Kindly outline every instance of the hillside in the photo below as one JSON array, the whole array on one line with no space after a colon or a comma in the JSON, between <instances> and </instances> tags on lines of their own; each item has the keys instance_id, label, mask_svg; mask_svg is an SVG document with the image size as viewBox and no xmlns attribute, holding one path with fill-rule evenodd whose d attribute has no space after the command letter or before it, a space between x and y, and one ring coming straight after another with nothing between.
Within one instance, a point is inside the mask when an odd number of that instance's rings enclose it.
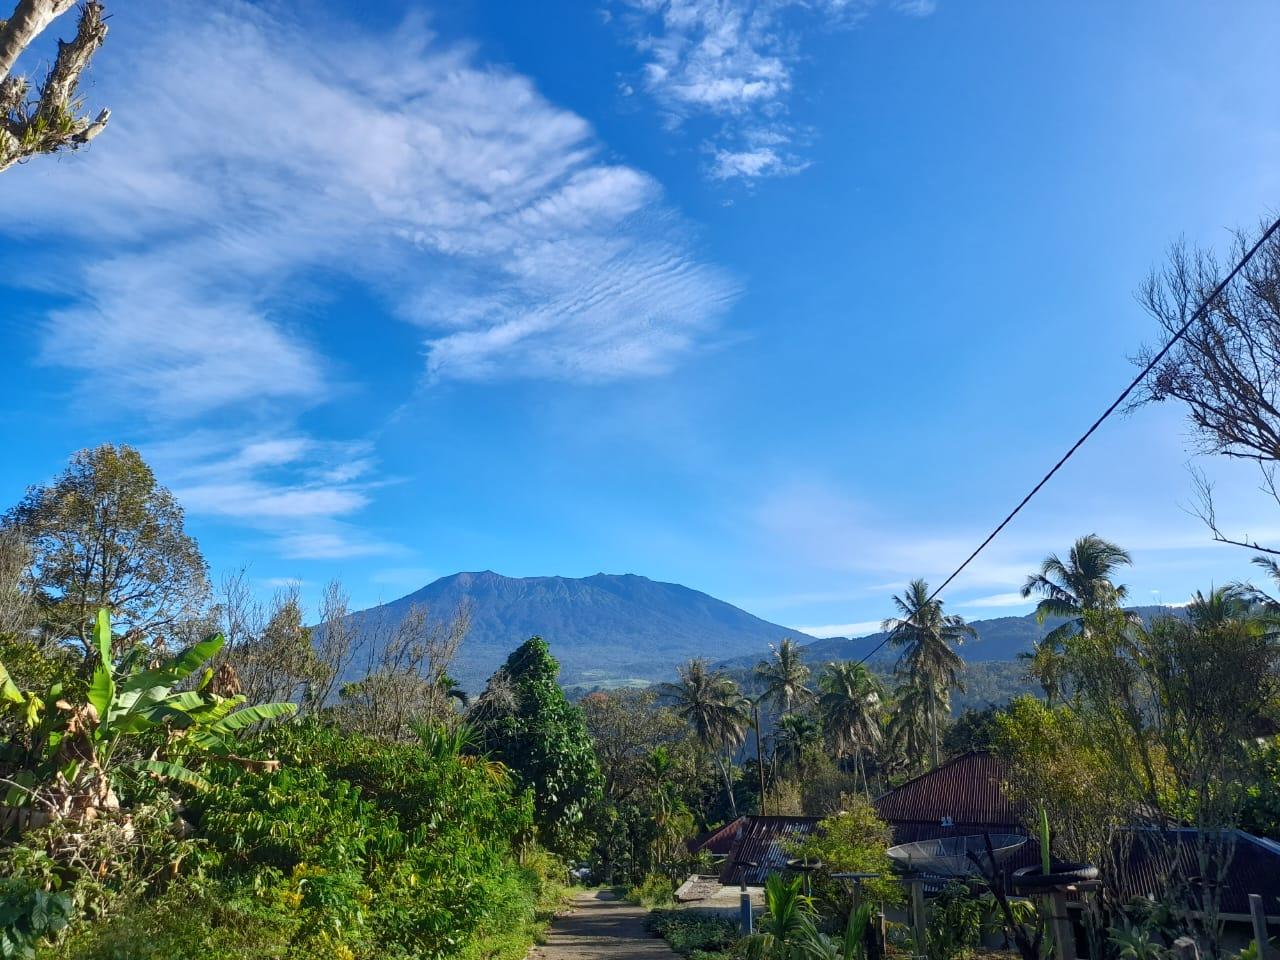
<instances>
[{"instance_id":1,"label":"hillside","mask_svg":"<svg viewBox=\"0 0 1280 960\"><path fill-rule=\"evenodd\" d=\"M969 664L1013 661L1023 652L1029 651L1040 638L1063 622L1063 618L1049 618L1043 625L1037 624L1034 614L971 621L970 625L977 631L977 638L964 644L959 651ZM803 645L805 660L814 665L836 660L859 659L877 648L887 636L883 631L856 638L839 637L819 639ZM728 669L741 669L753 666L768 654L767 644L752 653L726 660L721 664ZM899 651L889 646L883 646L872 656L872 663L887 664L896 659ZM1152 606L1130 608L1148 620L1157 613L1176 613L1176 608Z\"/></svg>"},{"instance_id":2,"label":"hillside","mask_svg":"<svg viewBox=\"0 0 1280 960\"><path fill-rule=\"evenodd\" d=\"M764 649L787 635L811 643L814 638L759 618L704 593L680 585L651 580L643 576L598 574L580 579L561 577L511 578L487 571L446 576L404 597L352 615L352 622L363 637L375 634L377 625L397 622L415 605L424 606L436 616L446 617L465 601L471 608L471 629L452 672L467 690L477 691L510 651L534 634L545 638L562 665L561 683L589 685L670 679L677 664L696 655L722 660Z\"/></svg>"}]
</instances>

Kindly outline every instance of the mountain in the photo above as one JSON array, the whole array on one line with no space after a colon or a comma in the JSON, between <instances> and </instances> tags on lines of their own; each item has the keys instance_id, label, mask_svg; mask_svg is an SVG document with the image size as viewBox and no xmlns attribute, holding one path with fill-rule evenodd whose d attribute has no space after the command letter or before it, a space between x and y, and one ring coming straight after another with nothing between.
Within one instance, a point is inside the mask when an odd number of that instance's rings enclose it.
<instances>
[{"instance_id":1,"label":"mountain","mask_svg":"<svg viewBox=\"0 0 1280 960\"><path fill-rule=\"evenodd\" d=\"M464 602L471 608L470 630L451 672L466 690L477 691L514 648L534 634L545 638L562 665L561 682L566 685L610 685L671 679L678 664L692 657L731 658L762 649L789 635L804 643L814 638L754 616L730 604L684 586L651 580L643 576L598 574L584 578L548 577L512 578L488 571L446 576L404 597L351 615L351 622L362 639L376 636L384 626L399 622L412 607L425 607L435 617L446 618Z\"/></svg>"},{"instance_id":2,"label":"mountain","mask_svg":"<svg viewBox=\"0 0 1280 960\"><path fill-rule=\"evenodd\" d=\"M969 622L977 633L976 639L967 641L960 647L961 656L970 664L1014 660L1022 652L1029 651L1040 638L1064 622L1064 618L1048 618L1043 625L1037 624L1034 613L1016 617L1001 617ZM812 665L838 660L860 659L875 650L870 662L879 664L896 660L899 651L890 645L880 646L888 635L883 631L865 636L856 638L839 637L819 639L803 645L805 660ZM753 666L769 654L766 645L750 653L724 661L721 665L728 669L741 669ZM1156 614L1178 614L1178 608L1155 606L1129 608L1148 621Z\"/></svg>"}]
</instances>

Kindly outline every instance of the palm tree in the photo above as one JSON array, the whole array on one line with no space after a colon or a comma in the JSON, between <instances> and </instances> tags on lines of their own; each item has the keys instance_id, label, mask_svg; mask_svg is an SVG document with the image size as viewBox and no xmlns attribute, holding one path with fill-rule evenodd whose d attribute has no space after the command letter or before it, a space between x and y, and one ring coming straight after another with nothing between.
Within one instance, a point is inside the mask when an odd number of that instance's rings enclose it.
<instances>
[{"instance_id":1,"label":"palm tree","mask_svg":"<svg viewBox=\"0 0 1280 960\"><path fill-rule=\"evenodd\" d=\"M920 578L911 582L902 596L894 596L893 602L900 614L899 618L887 618L881 628L889 632L891 641L903 649L897 665L898 675L904 677L928 699L928 712L934 767L940 763L940 736L943 711L949 708L949 693L951 688L964 689L960 677L965 663L953 648L977 634L960 616L944 614L942 601L930 598L928 584Z\"/></svg>"},{"instance_id":2,"label":"palm tree","mask_svg":"<svg viewBox=\"0 0 1280 960\"><path fill-rule=\"evenodd\" d=\"M1111 578L1118 567L1132 565L1132 559L1127 551L1095 534L1088 534L1074 543L1065 562L1053 553L1042 562L1038 573L1029 575L1020 593L1025 598L1036 594L1041 597L1035 609L1037 623L1042 625L1048 617L1064 617L1069 619L1040 640L1032 652L1021 657L1030 661L1028 672L1040 682L1050 703L1061 696L1064 669L1063 656L1068 637L1084 630L1086 614L1120 605L1128 595L1126 586L1114 584Z\"/></svg>"},{"instance_id":3,"label":"palm tree","mask_svg":"<svg viewBox=\"0 0 1280 960\"><path fill-rule=\"evenodd\" d=\"M863 664L850 661L827 664L818 680L819 706L825 732L838 759L853 751L855 777L861 775L865 792L869 792L864 762L864 750L878 747L881 736L879 715L885 697L881 681Z\"/></svg>"},{"instance_id":4,"label":"palm tree","mask_svg":"<svg viewBox=\"0 0 1280 960\"><path fill-rule=\"evenodd\" d=\"M644 772L649 783L651 800L653 804L655 833L652 844L651 861L650 867L664 865L673 858L683 839L682 823L687 817L687 810L674 779L676 768L674 761L664 746L658 746L644 757L643 764Z\"/></svg>"},{"instance_id":5,"label":"palm tree","mask_svg":"<svg viewBox=\"0 0 1280 960\"><path fill-rule=\"evenodd\" d=\"M821 741L821 731L813 718L804 714L792 713L781 717L775 726L774 739L774 760L782 766L783 770L796 767L801 761L807 748Z\"/></svg>"},{"instance_id":6,"label":"palm tree","mask_svg":"<svg viewBox=\"0 0 1280 960\"><path fill-rule=\"evenodd\" d=\"M919 768L921 758L929 753L930 718L933 707L933 693L909 682L903 682L894 689L887 714L878 760L884 769L903 769L912 773Z\"/></svg>"},{"instance_id":7,"label":"palm tree","mask_svg":"<svg viewBox=\"0 0 1280 960\"><path fill-rule=\"evenodd\" d=\"M658 692L672 702L676 713L692 727L695 737L704 750L713 756L724 777L726 794L732 815L736 817L736 803L732 788L732 754L743 742L749 723L749 704L734 681L721 672L711 670L707 659L691 659L678 670L678 682L661 684Z\"/></svg>"},{"instance_id":8,"label":"palm tree","mask_svg":"<svg viewBox=\"0 0 1280 960\"><path fill-rule=\"evenodd\" d=\"M762 699L774 701L783 715L790 713L794 706L812 697L812 691L806 684L811 671L804 663L800 646L792 638L784 638L777 648L773 648L773 660L761 661L755 669L756 676L763 681L765 687Z\"/></svg>"}]
</instances>

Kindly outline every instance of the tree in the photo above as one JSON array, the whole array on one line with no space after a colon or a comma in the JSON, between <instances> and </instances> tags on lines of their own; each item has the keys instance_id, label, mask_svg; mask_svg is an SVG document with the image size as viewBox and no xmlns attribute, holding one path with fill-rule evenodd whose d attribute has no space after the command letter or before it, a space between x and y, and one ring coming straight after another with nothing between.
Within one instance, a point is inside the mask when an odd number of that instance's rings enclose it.
<instances>
[{"instance_id":1,"label":"tree","mask_svg":"<svg viewBox=\"0 0 1280 960\"><path fill-rule=\"evenodd\" d=\"M147 634L171 631L199 618L209 594L206 565L195 540L185 532L183 511L171 492L157 482L151 470L133 447L106 444L74 454L67 469L49 485L30 488L21 502L4 515L0 529L15 531L30 547L32 559L31 577L45 622L56 638L75 638L91 654L93 622L97 609L104 606L124 629L123 641L129 643Z\"/></svg>"},{"instance_id":2,"label":"tree","mask_svg":"<svg viewBox=\"0 0 1280 960\"><path fill-rule=\"evenodd\" d=\"M813 718L804 714L791 713L781 717L776 725L773 738L774 746L774 761L784 773L793 771L802 766L805 756L822 742L822 732Z\"/></svg>"},{"instance_id":3,"label":"tree","mask_svg":"<svg viewBox=\"0 0 1280 960\"><path fill-rule=\"evenodd\" d=\"M864 791L869 791L864 760L865 753L878 747L881 735L879 716L884 700L884 690L880 681L865 665L855 662L828 663L818 679L819 697L818 703L826 736L837 758L853 754L855 772L862 777Z\"/></svg>"},{"instance_id":4,"label":"tree","mask_svg":"<svg viewBox=\"0 0 1280 960\"><path fill-rule=\"evenodd\" d=\"M919 578L911 582L903 595L892 597L900 617L885 619L881 628L891 633L892 642L903 649L897 668L898 672L920 691L928 717L934 766L940 762L940 739L943 713L949 709L949 693L952 688L964 689L959 677L965 664L953 648L977 634L960 616L944 614L942 600L930 599L928 584Z\"/></svg>"},{"instance_id":5,"label":"tree","mask_svg":"<svg viewBox=\"0 0 1280 960\"><path fill-rule=\"evenodd\" d=\"M319 658L313 645L311 629L305 626L299 590L295 585L275 593L265 620L252 637L241 641L236 648L228 652L228 661L233 667L244 692L250 699L312 703L312 690L328 685L332 676L330 667Z\"/></svg>"},{"instance_id":6,"label":"tree","mask_svg":"<svg viewBox=\"0 0 1280 960\"><path fill-rule=\"evenodd\" d=\"M612 803L624 802L641 789L643 782L641 770L644 759L658 748L671 748L686 730L683 721L670 710L658 708L657 695L653 690L619 689L593 692L582 699L580 703L602 773L605 795Z\"/></svg>"},{"instance_id":7,"label":"tree","mask_svg":"<svg viewBox=\"0 0 1280 960\"><path fill-rule=\"evenodd\" d=\"M9 20L0 22L0 172L35 155L82 147L102 132L111 113L104 109L92 120L80 114L81 102L77 95L79 80L107 35L103 5L97 0L87 0L82 5L76 33L72 41L58 41L58 51L35 96L31 96L31 80L13 72L18 59L51 22L72 7L75 0L19 0Z\"/></svg>"},{"instance_id":8,"label":"tree","mask_svg":"<svg viewBox=\"0 0 1280 960\"><path fill-rule=\"evenodd\" d=\"M513 652L500 670L502 684L510 686L512 703L509 710L483 710L476 718L483 749L510 768L521 784L534 793L535 820L540 840L550 850L569 859L579 859L589 851L594 833L593 818L602 803L602 777L581 710L569 703L557 682L559 667L544 640L535 636Z\"/></svg>"},{"instance_id":9,"label":"tree","mask_svg":"<svg viewBox=\"0 0 1280 960\"><path fill-rule=\"evenodd\" d=\"M1234 852L1234 837L1248 799L1250 778L1256 765L1255 744L1260 734L1275 730L1280 677L1280 651L1269 616L1262 616L1231 587L1197 596L1186 617L1162 616L1146 626L1129 621L1117 610L1087 613L1085 629L1067 646L1067 668L1076 695L1074 705L1113 769L1123 775L1134 801L1130 807L1140 841L1160 848L1153 862L1168 864L1168 875L1161 880L1170 907L1189 930L1197 931L1204 954L1221 955L1220 897L1224 871ZM1199 828L1188 838L1172 828L1189 823ZM1170 846L1190 846L1189 857L1177 855Z\"/></svg>"},{"instance_id":10,"label":"tree","mask_svg":"<svg viewBox=\"0 0 1280 960\"><path fill-rule=\"evenodd\" d=\"M399 621L375 623L364 643L367 655L364 677L339 687L339 703L334 711L344 723L369 735L389 739L407 739L414 735L414 727L423 723L451 723L456 721L455 703L461 694L448 672L470 627L470 607L464 603L446 620L433 618L426 607L414 604ZM320 644L321 651L331 651L327 634Z\"/></svg>"},{"instance_id":11,"label":"tree","mask_svg":"<svg viewBox=\"0 0 1280 960\"><path fill-rule=\"evenodd\" d=\"M772 700L783 715L790 713L794 706L811 698L813 693L806 683L810 676L810 669L803 661L803 654L798 644L792 638L784 638L776 648L771 647L773 655L771 660L761 661L755 669L756 676L763 682L765 687L762 699Z\"/></svg>"},{"instance_id":12,"label":"tree","mask_svg":"<svg viewBox=\"0 0 1280 960\"><path fill-rule=\"evenodd\" d=\"M990 750L995 742L996 732L1000 710L991 703L982 708L970 708L962 712L947 729L943 739L944 752L948 758L962 755L974 751Z\"/></svg>"},{"instance_id":13,"label":"tree","mask_svg":"<svg viewBox=\"0 0 1280 960\"><path fill-rule=\"evenodd\" d=\"M1065 562L1053 553L1042 562L1038 573L1029 575L1021 591L1022 597L1041 596L1034 613L1040 626L1050 617L1070 618L1040 639L1031 655L1023 655L1029 662L1029 673L1040 683L1051 703L1062 694L1063 647L1068 637L1083 629L1085 612L1119 606L1127 596L1127 587L1113 584L1112 577L1118 567L1132 565L1132 559L1127 551L1095 534L1089 534L1075 541Z\"/></svg>"},{"instance_id":14,"label":"tree","mask_svg":"<svg viewBox=\"0 0 1280 960\"><path fill-rule=\"evenodd\" d=\"M839 812L822 820L817 829L792 845L790 851L793 856L819 864L812 878L815 897L833 914L848 910L848 893L843 884L831 874L856 873L879 875L865 878L860 888L862 897L874 903L896 905L902 903L904 886L894 877L893 863L886 852L892 842L893 830L878 816L871 800L859 795L846 796Z\"/></svg>"},{"instance_id":15,"label":"tree","mask_svg":"<svg viewBox=\"0 0 1280 960\"><path fill-rule=\"evenodd\" d=\"M1253 462L1261 469L1265 488L1280 501L1274 470L1280 458L1280 232L1265 241L1252 259L1188 329L1140 386L1135 405L1173 400L1183 404L1204 452ZM1212 253L1178 243L1171 248L1166 266L1149 276L1139 291L1139 300L1163 330L1163 341L1156 346L1145 348L1133 359L1145 367L1193 315L1221 281L1224 272ZM1220 528L1213 509L1212 486L1200 475L1196 476L1202 516L1218 541L1280 554L1244 536L1226 535ZM1238 230L1233 247L1233 259L1240 259L1263 233L1254 235Z\"/></svg>"},{"instance_id":16,"label":"tree","mask_svg":"<svg viewBox=\"0 0 1280 960\"><path fill-rule=\"evenodd\" d=\"M721 672L711 670L706 659L692 659L679 669L677 683L664 683L659 688L662 695L670 700L676 713L690 725L696 738L706 752L714 757L723 774L726 794L732 815L738 815L732 785L732 752L743 743L749 722L748 704L735 682Z\"/></svg>"},{"instance_id":17,"label":"tree","mask_svg":"<svg viewBox=\"0 0 1280 960\"><path fill-rule=\"evenodd\" d=\"M30 549L16 530L0 529L0 639L13 638L29 633L36 624L34 599L30 581Z\"/></svg>"},{"instance_id":18,"label":"tree","mask_svg":"<svg viewBox=\"0 0 1280 960\"><path fill-rule=\"evenodd\" d=\"M929 755L933 713L936 705L936 690L908 681L901 681L893 690L891 700L886 710L887 718L878 759L881 767L887 770L902 770L913 772L919 769L924 759Z\"/></svg>"}]
</instances>

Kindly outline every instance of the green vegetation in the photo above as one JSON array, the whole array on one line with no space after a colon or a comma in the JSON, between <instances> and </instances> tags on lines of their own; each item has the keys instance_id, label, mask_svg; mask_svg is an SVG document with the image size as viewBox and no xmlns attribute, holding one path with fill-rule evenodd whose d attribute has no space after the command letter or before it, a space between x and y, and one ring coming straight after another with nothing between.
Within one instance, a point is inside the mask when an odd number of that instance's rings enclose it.
<instances>
[{"instance_id":1,"label":"green vegetation","mask_svg":"<svg viewBox=\"0 0 1280 960\"><path fill-rule=\"evenodd\" d=\"M252 604L235 577L224 583L219 605L209 609L203 559L182 526L181 511L134 451L107 447L78 454L64 477L30 492L0 530L0 955L68 960L262 958L521 958L563 894L567 868L547 847L568 853L591 846L599 793L596 761L581 716L554 685L556 666L541 641L530 641L511 658L509 709L493 693L465 717L446 672L466 619L442 623L417 614L396 627L390 656L370 665L378 696L334 689L353 657L342 628L346 600L336 588L327 591L320 638L313 638L295 594L278 595L266 613Z\"/></svg>"},{"instance_id":2,"label":"green vegetation","mask_svg":"<svg viewBox=\"0 0 1280 960\"><path fill-rule=\"evenodd\" d=\"M652 931L665 939L677 953L690 958L698 954L720 954L728 952L741 938L737 923L722 916L694 910L656 910L649 916L648 925Z\"/></svg>"}]
</instances>

